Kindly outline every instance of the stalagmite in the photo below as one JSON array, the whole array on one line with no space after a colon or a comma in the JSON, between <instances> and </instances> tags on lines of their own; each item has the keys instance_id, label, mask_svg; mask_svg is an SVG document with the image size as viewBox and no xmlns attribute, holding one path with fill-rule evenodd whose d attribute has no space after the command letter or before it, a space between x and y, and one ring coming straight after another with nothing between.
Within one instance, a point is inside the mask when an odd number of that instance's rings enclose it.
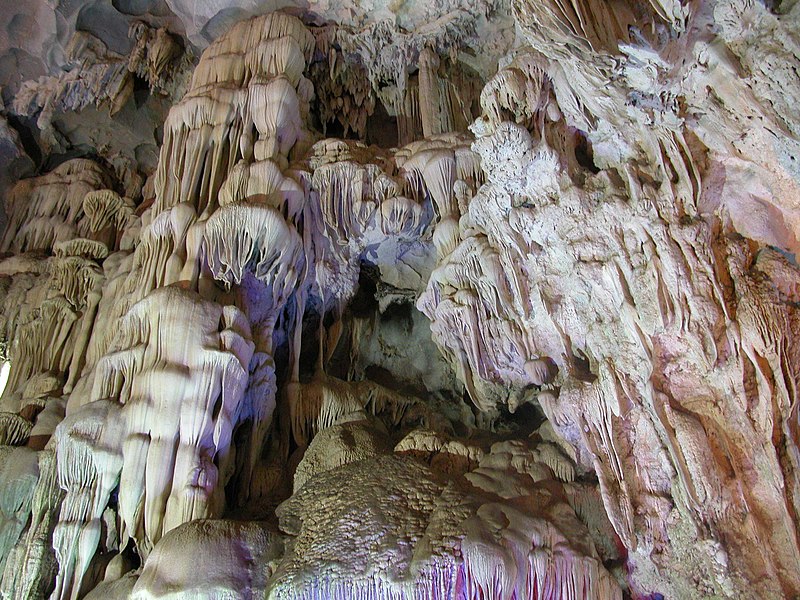
<instances>
[{"instance_id":1,"label":"stalagmite","mask_svg":"<svg viewBox=\"0 0 800 600\"><path fill-rule=\"evenodd\" d=\"M178 589L182 595L201 597L220 597L246 600L261 597L277 560L281 555L283 548L282 538L264 524L217 520L197 520L178 527L167 535L150 556L130 593L130 600L166 598L171 597ZM204 549L200 558L185 551L190 548Z\"/></svg>"},{"instance_id":2,"label":"stalagmite","mask_svg":"<svg viewBox=\"0 0 800 600\"><path fill-rule=\"evenodd\" d=\"M189 520L217 515L224 504L224 485L232 474L230 448L232 433L243 410L242 403L253 346L246 318L234 307L222 307L174 287L166 287L155 291L134 306L125 316L110 352L98 363L93 398L114 398L121 408L121 468L119 484L119 513L126 533L135 540L140 553L146 555L164 533ZM182 336L183 345L171 343L175 336Z\"/></svg>"},{"instance_id":3,"label":"stalagmite","mask_svg":"<svg viewBox=\"0 0 800 600\"><path fill-rule=\"evenodd\" d=\"M356 420L335 424L320 430L314 437L297 468L294 475L293 489L297 491L316 475L352 462L369 459L384 453L387 449L380 428L366 420L360 421Z\"/></svg>"}]
</instances>

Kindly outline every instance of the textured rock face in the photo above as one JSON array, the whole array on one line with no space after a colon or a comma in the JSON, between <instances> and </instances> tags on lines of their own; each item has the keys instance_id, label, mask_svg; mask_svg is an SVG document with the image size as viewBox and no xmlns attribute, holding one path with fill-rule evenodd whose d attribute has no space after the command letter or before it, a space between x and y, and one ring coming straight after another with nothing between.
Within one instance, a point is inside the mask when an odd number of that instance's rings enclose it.
<instances>
[{"instance_id":1,"label":"textured rock face","mask_svg":"<svg viewBox=\"0 0 800 600\"><path fill-rule=\"evenodd\" d=\"M728 0L439 2L279 3L114 0L107 2L27 2L1 9L0 79L3 83L0 159L5 225L0 251L0 598L426 598L790 598L800 595L800 433L797 391L800 222L800 79L800 10L795 3Z\"/></svg>"}]
</instances>

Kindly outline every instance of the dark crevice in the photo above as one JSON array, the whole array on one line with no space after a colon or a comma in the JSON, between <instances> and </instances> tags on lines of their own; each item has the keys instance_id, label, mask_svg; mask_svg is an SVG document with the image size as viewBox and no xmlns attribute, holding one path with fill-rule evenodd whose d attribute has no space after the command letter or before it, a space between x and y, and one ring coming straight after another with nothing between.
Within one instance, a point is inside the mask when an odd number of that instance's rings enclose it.
<instances>
[{"instance_id":1,"label":"dark crevice","mask_svg":"<svg viewBox=\"0 0 800 600\"><path fill-rule=\"evenodd\" d=\"M376 282L380 276L378 268L363 262L360 272L358 285L358 289L349 306L349 311L353 317L360 318L365 318L370 317L378 310L378 303L376 298L377 286Z\"/></svg>"},{"instance_id":2,"label":"dark crevice","mask_svg":"<svg viewBox=\"0 0 800 600\"><path fill-rule=\"evenodd\" d=\"M579 130L575 130L574 141L575 139L575 145L574 150L576 160L580 166L595 174L599 173L600 169L594 163L592 146L585 134Z\"/></svg>"},{"instance_id":3,"label":"dark crevice","mask_svg":"<svg viewBox=\"0 0 800 600\"><path fill-rule=\"evenodd\" d=\"M368 144L378 146L382 148L392 148L398 146L398 130L397 117L388 114L382 103L378 102L374 112L367 120L366 125L366 132L365 139Z\"/></svg>"},{"instance_id":4,"label":"dark crevice","mask_svg":"<svg viewBox=\"0 0 800 600\"><path fill-rule=\"evenodd\" d=\"M37 130L34 119L17 116L12 114L7 114L6 119L9 125L18 133L23 149L36 165L40 165L42 161L42 153L36 141L36 136L34 132Z\"/></svg>"},{"instance_id":5,"label":"dark crevice","mask_svg":"<svg viewBox=\"0 0 800 600\"><path fill-rule=\"evenodd\" d=\"M148 82L143 78L133 73L133 97L134 103L137 109L142 107L146 103L150 96L150 90Z\"/></svg>"}]
</instances>

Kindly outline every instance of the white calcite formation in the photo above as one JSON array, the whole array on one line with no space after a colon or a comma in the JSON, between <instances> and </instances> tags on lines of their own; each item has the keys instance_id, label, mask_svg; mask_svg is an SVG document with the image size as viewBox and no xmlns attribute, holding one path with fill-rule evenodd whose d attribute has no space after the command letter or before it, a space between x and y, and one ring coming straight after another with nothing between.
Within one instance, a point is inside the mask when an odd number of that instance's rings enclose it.
<instances>
[{"instance_id":1,"label":"white calcite formation","mask_svg":"<svg viewBox=\"0 0 800 600\"><path fill-rule=\"evenodd\" d=\"M568 503L568 492L548 466L522 442L515 452L508 452L500 445L493 447L475 469L464 472L430 469L410 458L420 437L401 443L403 457L379 449L380 432L374 433L373 449L364 455L348 450L342 441L368 437L363 426L325 435L326 460L343 465L325 469L318 458L309 458L316 463L315 476L278 509L281 527L290 536L287 542L288 553L279 564L270 585L269 598L340 598L355 597L428 598L452 597L483 598L525 597L530 598L622 598L618 584L603 567L588 530ZM461 445L451 442L434 453L447 454ZM312 444L306 454L322 452ZM308 473L302 461L297 473Z\"/></svg>"},{"instance_id":2,"label":"white calcite formation","mask_svg":"<svg viewBox=\"0 0 800 600\"><path fill-rule=\"evenodd\" d=\"M793 598L800 595L800 435L797 388L800 222L799 3L736 0L336 2L282 3L276 13L242 1L25 2L0 11L0 190L4 203L0 264L0 599L468 599Z\"/></svg>"},{"instance_id":3,"label":"white calcite formation","mask_svg":"<svg viewBox=\"0 0 800 600\"><path fill-rule=\"evenodd\" d=\"M778 251L794 252L795 242L785 233L792 206L776 199L794 197L787 187L797 185L779 162L763 168L746 141L736 153L730 177L748 168L748 180L736 186L720 173L729 151L718 138L738 115L724 102L696 96L694 80L711 65L698 63L667 75L672 44L663 39L661 53L606 38L619 15L576 11L584 29L552 11L550 4L521 6L526 34L538 53L522 50L482 95L485 116L472 127L489 183L475 195L463 217L468 233L434 273L419 306L432 319L435 336L482 407L524 402L531 386L553 427L575 446L582 462L597 473L608 515L648 586L658 569L671 569L673 579L660 588L666 596L743 594L741 581L760 582L760 593L775 596L797 592L800 570L796 515L798 483L793 384L791 343L796 306L785 284L798 276L792 259ZM795 143L788 133L770 133L770 121L785 122L789 115L771 112L759 115L752 134L776 154ZM576 136L586 136L594 152L594 167L582 168ZM775 17L750 11L749 16L770 32L782 30ZM714 93L744 94L751 84L734 78ZM699 50L710 42L693 29L678 39ZM711 122L697 122L688 116L707 102L713 107ZM669 25L677 35L686 22L677 11ZM729 59L717 57L714 69L736 69ZM721 2L716 16L736 9ZM698 11L696 23L711 16ZM701 581L699 592L686 582ZM755 553L751 543L763 541Z\"/></svg>"}]
</instances>

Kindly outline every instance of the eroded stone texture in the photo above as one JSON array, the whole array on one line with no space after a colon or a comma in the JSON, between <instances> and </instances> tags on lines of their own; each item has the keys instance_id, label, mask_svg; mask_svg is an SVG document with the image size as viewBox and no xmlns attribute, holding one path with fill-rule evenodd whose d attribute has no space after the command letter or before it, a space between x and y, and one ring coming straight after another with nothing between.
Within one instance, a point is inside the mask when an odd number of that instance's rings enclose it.
<instances>
[{"instance_id":1,"label":"eroded stone texture","mask_svg":"<svg viewBox=\"0 0 800 600\"><path fill-rule=\"evenodd\" d=\"M798 4L727 0L339 2L285 3L126 0L41 3L33 0L1 9L0 187L7 221L0 250L0 598L594 598L785 598L800 594L797 376L798 236Z\"/></svg>"},{"instance_id":2,"label":"eroded stone texture","mask_svg":"<svg viewBox=\"0 0 800 600\"><path fill-rule=\"evenodd\" d=\"M348 453L341 458L346 465L319 473L278 509L281 526L289 535L288 553L279 564L270 585L269 598L363 597L371 595L393 598L437 598L441 597L622 598L618 585L602 566L589 534L568 503L551 470L522 448L513 461L493 447L489 459L464 477L482 493L469 490L463 479L437 474L409 459L386 455L368 459ZM510 474L519 478L518 486L508 486ZM328 443L326 450L336 452L338 445Z\"/></svg>"},{"instance_id":3,"label":"eroded stone texture","mask_svg":"<svg viewBox=\"0 0 800 600\"><path fill-rule=\"evenodd\" d=\"M793 251L795 241L785 236L785 218L763 218L761 210L791 213L791 206L768 196L755 207L752 189L774 189L788 178L767 176L761 157L739 150L732 160L751 173L746 185L721 189L717 164L725 163L730 150L719 145L740 115L721 99L714 106L713 122L698 122L689 115L706 107L691 86L707 63L668 71L676 41L653 39L649 48L602 39L616 16L578 11L583 29L542 5L519 4L520 21L538 54L520 55L497 77L516 82L508 94L504 85L482 98L485 114L473 127L489 183L476 194L463 218L468 234L436 270L420 305L434 322L435 336L457 362L466 382L485 405L520 402L520 395L506 392L509 381L523 390L533 386L549 419L598 475L608 514L646 582L654 586L652 564L686 576L654 585L679 597L705 593L738 595L756 580L770 596L797 593L797 479L793 392L781 382L793 381L793 350L779 339L793 335L794 303L781 288L798 277L795 265L777 250ZM710 15L700 10L690 20L664 24L696 52L709 43L695 28ZM790 144L788 133L767 133L774 114L761 113L751 129L774 153ZM742 94L749 83L736 77L715 93ZM715 68L735 70L735 63L718 56ZM762 15L759 26L781 27L771 16ZM754 551L748 539L771 540ZM593 151L593 164L585 164L587 143ZM683 585L690 580L702 581L697 591Z\"/></svg>"}]
</instances>

